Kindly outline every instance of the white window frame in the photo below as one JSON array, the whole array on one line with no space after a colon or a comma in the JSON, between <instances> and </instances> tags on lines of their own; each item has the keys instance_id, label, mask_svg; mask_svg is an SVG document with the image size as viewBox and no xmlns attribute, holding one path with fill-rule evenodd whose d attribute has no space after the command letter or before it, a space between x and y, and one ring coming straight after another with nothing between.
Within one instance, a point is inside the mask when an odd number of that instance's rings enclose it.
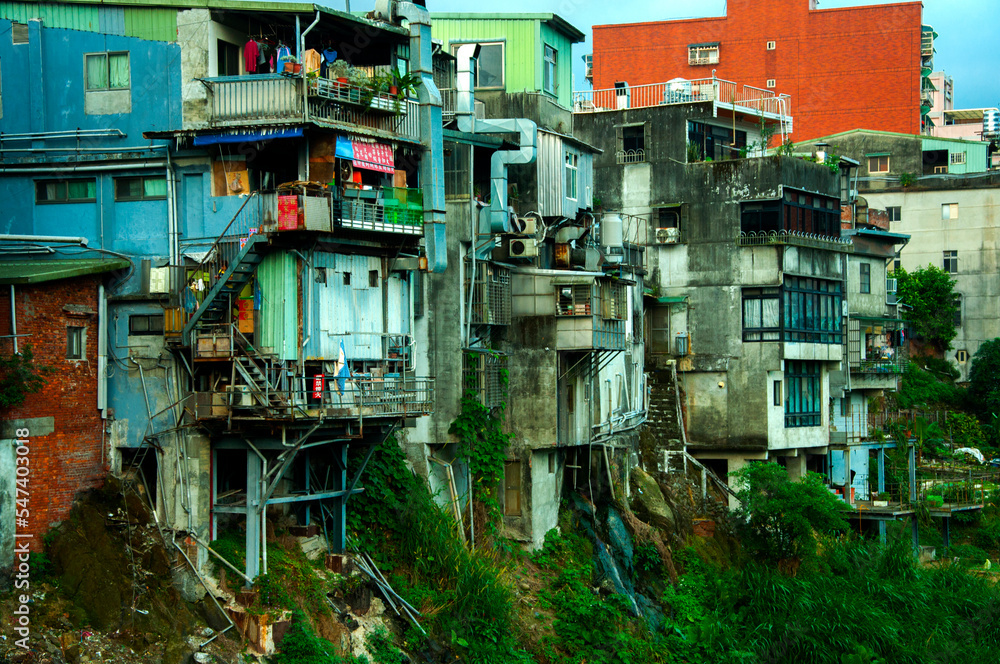
<instances>
[{"instance_id":1,"label":"white window frame","mask_svg":"<svg viewBox=\"0 0 1000 664\"><path fill-rule=\"evenodd\" d=\"M941 220L951 220L958 219L958 203L944 203L941 207L942 211Z\"/></svg>"},{"instance_id":2,"label":"white window frame","mask_svg":"<svg viewBox=\"0 0 1000 664\"><path fill-rule=\"evenodd\" d=\"M776 79L767 79L766 83L766 87L769 89L774 89L776 86Z\"/></svg>"},{"instance_id":3,"label":"white window frame","mask_svg":"<svg viewBox=\"0 0 1000 664\"><path fill-rule=\"evenodd\" d=\"M950 152L949 155L949 160L951 165L962 164L962 165L966 164L966 152Z\"/></svg>"},{"instance_id":4,"label":"white window frame","mask_svg":"<svg viewBox=\"0 0 1000 664\"><path fill-rule=\"evenodd\" d=\"M579 162L579 155L573 151L566 150L564 163L565 173L565 182L566 186L565 197L571 200L578 200L579 190L578 192Z\"/></svg>"},{"instance_id":5,"label":"white window frame","mask_svg":"<svg viewBox=\"0 0 1000 664\"><path fill-rule=\"evenodd\" d=\"M873 156L868 156L868 173L889 173L891 168L889 155L875 155ZM874 169L872 168L873 160L880 168L882 159L884 159L885 169L878 168Z\"/></svg>"},{"instance_id":6,"label":"white window frame","mask_svg":"<svg viewBox=\"0 0 1000 664\"><path fill-rule=\"evenodd\" d=\"M84 55L83 73L84 81L84 91L86 92L127 91L131 89L131 68L130 51L113 51L86 53ZM128 85L121 87L111 87L110 57L112 55L125 55L127 63L127 68L129 76ZM103 57L105 62L105 66L107 77L107 87L90 87L88 79L88 60L93 57Z\"/></svg>"},{"instance_id":7,"label":"white window frame","mask_svg":"<svg viewBox=\"0 0 1000 664\"><path fill-rule=\"evenodd\" d=\"M451 42L451 46L453 54L457 53L459 47L470 43L479 45L481 47L499 46L501 49L501 80L499 86L484 86L479 84L479 62L477 58L473 75L474 80L473 83L475 89L505 89L506 83L506 44L505 40L490 40L488 41Z\"/></svg>"},{"instance_id":8,"label":"white window frame","mask_svg":"<svg viewBox=\"0 0 1000 664\"><path fill-rule=\"evenodd\" d=\"M709 44L697 44L688 46L688 61L689 65L701 65L718 64L720 60L720 47L719 43L713 43Z\"/></svg>"},{"instance_id":9,"label":"white window frame","mask_svg":"<svg viewBox=\"0 0 1000 664\"><path fill-rule=\"evenodd\" d=\"M774 40L768 40L766 44L766 50L776 50L776 41Z\"/></svg>"},{"instance_id":10,"label":"white window frame","mask_svg":"<svg viewBox=\"0 0 1000 664\"><path fill-rule=\"evenodd\" d=\"M557 82L558 66L557 61L558 55L558 51L553 47L547 43L543 43L543 91L556 96L558 89L558 80ZM546 77L548 84L546 86Z\"/></svg>"}]
</instances>

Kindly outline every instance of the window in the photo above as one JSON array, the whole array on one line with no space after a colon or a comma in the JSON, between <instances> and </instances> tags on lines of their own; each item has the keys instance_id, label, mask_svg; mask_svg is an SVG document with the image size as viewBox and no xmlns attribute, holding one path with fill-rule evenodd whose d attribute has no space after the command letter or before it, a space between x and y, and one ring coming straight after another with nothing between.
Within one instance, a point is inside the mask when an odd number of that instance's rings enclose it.
<instances>
[{"instance_id":1,"label":"window","mask_svg":"<svg viewBox=\"0 0 1000 664\"><path fill-rule=\"evenodd\" d=\"M166 179L162 176L153 176L151 177L122 177L114 179L116 201L132 201L166 199Z\"/></svg>"},{"instance_id":2,"label":"window","mask_svg":"<svg viewBox=\"0 0 1000 664\"><path fill-rule=\"evenodd\" d=\"M556 50L550 46L546 44L544 48L543 81L543 91L555 95L557 90L557 62L556 58L557 54Z\"/></svg>"},{"instance_id":3,"label":"window","mask_svg":"<svg viewBox=\"0 0 1000 664\"><path fill-rule=\"evenodd\" d=\"M860 293L865 294L871 294L871 281L870 264L866 263L860 263Z\"/></svg>"},{"instance_id":4,"label":"window","mask_svg":"<svg viewBox=\"0 0 1000 664\"><path fill-rule=\"evenodd\" d=\"M889 166L889 155L876 155L868 157L868 169L869 173L888 173L890 169Z\"/></svg>"},{"instance_id":5,"label":"window","mask_svg":"<svg viewBox=\"0 0 1000 664\"><path fill-rule=\"evenodd\" d=\"M848 397L844 397L839 399L840 405L840 415L843 417L850 417L852 413L852 402Z\"/></svg>"},{"instance_id":6,"label":"window","mask_svg":"<svg viewBox=\"0 0 1000 664\"><path fill-rule=\"evenodd\" d=\"M627 299L626 288L624 284L617 282L605 282L600 284L601 306L601 312L602 318L610 320L625 320L627 317Z\"/></svg>"},{"instance_id":7,"label":"window","mask_svg":"<svg viewBox=\"0 0 1000 664\"><path fill-rule=\"evenodd\" d=\"M36 192L36 203L79 203L96 201L96 179L88 179L62 180L40 180L35 182Z\"/></svg>"},{"instance_id":8,"label":"window","mask_svg":"<svg viewBox=\"0 0 1000 664\"><path fill-rule=\"evenodd\" d=\"M745 203L741 207L741 231L746 234L774 233L780 231L790 231L839 238L841 228L839 200L832 198L785 189L783 199L779 200Z\"/></svg>"},{"instance_id":9,"label":"window","mask_svg":"<svg viewBox=\"0 0 1000 664\"><path fill-rule=\"evenodd\" d=\"M821 371L819 362L809 361L786 360L785 376L787 385L787 395L785 405L785 428L819 426L821 422Z\"/></svg>"},{"instance_id":10,"label":"window","mask_svg":"<svg viewBox=\"0 0 1000 664\"><path fill-rule=\"evenodd\" d=\"M776 48L776 41L772 40L766 42L766 49L769 50L775 50Z\"/></svg>"},{"instance_id":11,"label":"window","mask_svg":"<svg viewBox=\"0 0 1000 664\"><path fill-rule=\"evenodd\" d=\"M236 76L240 75L240 51L239 46L221 39L217 39L217 76Z\"/></svg>"},{"instance_id":12,"label":"window","mask_svg":"<svg viewBox=\"0 0 1000 664\"><path fill-rule=\"evenodd\" d=\"M657 305L650 308L649 349L651 353L658 354L667 354L672 352L670 332L670 310L669 305Z\"/></svg>"},{"instance_id":13,"label":"window","mask_svg":"<svg viewBox=\"0 0 1000 664\"><path fill-rule=\"evenodd\" d=\"M28 25L14 21L12 24L11 35L12 33L12 45L29 44L29 32Z\"/></svg>"},{"instance_id":14,"label":"window","mask_svg":"<svg viewBox=\"0 0 1000 664\"><path fill-rule=\"evenodd\" d=\"M766 87L770 89L772 89L776 87L776 79L767 79L766 83Z\"/></svg>"},{"instance_id":15,"label":"window","mask_svg":"<svg viewBox=\"0 0 1000 664\"><path fill-rule=\"evenodd\" d=\"M351 273L349 272L344 272L342 282L344 286L350 286L351 284Z\"/></svg>"},{"instance_id":16,"label":"window","mask_svg":"<svg viewBox=\"0 0 1000 664\"><path fill-rule=\"evenodd\" d=\"M941 216L942 220L949 220L958 218L958 203L949 203L947 204L942 204L942 214Z\"/></svg>"},{"instance_id":17,"label":"window","mask_svg":"<svg viewBox=\"0 0 1000 664\"><path fill-rule=\"evenodd\" d=\"M948 273L955 274L958 272L958 263L957 250L947 250L943 252L943 270Z\"/></svg>"},{"instance_id":18,"label":"window","mask_svg":"<svg viewBox=\"0 0 1000 664\"><path fill-rule=\"evenodd\" d=\"M379 283L379 272L376 270L370 270L369 273L369 281L368 279L369 287L373 288L378 287Z\"/></svg>"},{"instance_id":19,"label":"window","mask_svg":"<svg viewBox=\"0 0 1000 664\"><path fill-rule=\"evenodd\" d=\"M645 124L620 127L619 151L617 160L619 164L634 163L645 161Z\"/></svg>"},{"instance_id":20,"label":"window","mask_svg":"<svg viewBox=\"0 0 1000 664\"><path fill-rule=\"evenodd\" d=\"M578 284L574 285L556 285L557 310L556 316L588 316L592 315L591 302L591 286L587 284Z\"/></svg>"},{"instance_id":21,"label":"window","mask_svg":"<svg viewBox=\"0 0 1000 664\"><path fill-rule=\"evenodd\" d=\"M164 328L164 314L152 314L150 315L142 314L129 315L129 335L159 335L163 334Z\"/></svg>"},{"instance_id":22,"label":"window","mask_svg":"<svg viewBox=\"0 0 1000 664\"><path fill-rule=\"evenodd\" d=\"M565 155L565 196L570 199L576 200L578 196L578 155L574 153L567 151Z\"/></svg>"},{"instance_id":23,"label":"window","mask_svg":"<svg viewBox=\"0 0 1000 664\"><path fill-rule=\"evenodd\" d=\"M130 88L129 57L128 52L108 52L110 53L89 54L85 56L85 67L86 91L92 91L126 89Z\"/></svg>"},{"instance_id":24,"label":"window","mask_svg":"<svg viewBox=\"0 0 1000 664\"><path fill-rule=\"evenodd\" d=\"M950 164L966 164L966 152L951 152L950 155Z\"/></svg>"},{"instance_id":25,"label":"window","mask_svg":"<svg viewBox=\"0 0 1000 664\"><path fill-rule=\"evenodd\" d=\"M549 474L554 474L556 469L556 452L551 452L547 455L548 469Z\"/></svg>"},{"instance_id":26,"label":"window","mask_svg":"<svg viewBox=\"0 0 1000 664\"><path fill-rule=\"evenodd\" d=\"M773 383L773 406L782 406L782 382L779 380L775 380Z\"/></svg>"},{"instance_id":27,"label":"window","mask_svg":"<svg viewBox=\"0 0 1000 664\"><path fill-rule=\"evenodd\" d=\"M888 206L886 210L889 222L897 222L901 221L901 206Z\"/></svg>"},{"instance_id":28,"label":"window","mask_svg":"<svg viewBox=\"0 0 1000 664\"><path fill-rule=\"evenodd\" d=\"M704 44L690 45L688 48L689 65L696 65L717 64L719 61L719 43L713 43L711 44Z\"/></svg>"},{"instance_id":29,"label":"window","mask_svg":"<svg viewBox=\"0 0 1000 664\"><path fill-rule=\"evenodd\" d=\"M733 159L737 157L742 149L747 147L747 136L746 131L740 130L733 132L733 128L692 121L688 123L688 141L696 146L699 153L699 160L710 158L714 160Z\"/></svg>"},{"instance_id":30,"label":"window","mask_svg":"<svg viewBox=\"0 0 1000 664\"><path fill-rule=\"evenodd\" d=\"M961 327L962 323L962 294L955 294L953 299L955 307L954 312L953 319L953 323L955 327Z\"/></svg>"},{"instance_id":31,"label":"window","mask_svg":"<svg viewBox=\"0 0 1000 664\"><path fill-rule=\"evenodd\" d=\"M967 362L969 358L969 353L965 350L958 350L956 354L956 359L959 363L963 363Z\"/></svg>"},{"instance_id":32,"label":"window","mask_svg":"<svg viewBox=\"0 0 1000 664\"><path fill-rule=\"evenodd\" d=\"M488 42L479 44L480 52L473 69L474 84L475 88L504 88L504 42ZM453 44L452 48L455 52L461 44Z\"/></svg>"},{"instance_id":33,"label":"window","mask_svg":"<svg viewBox=\"0 0 1000 664\"><path fill-rule=\"evenodd\" d=\"M521 516L521 466L520 462L515 461L513 462L506 462L504 468L504 516Z\"/></svg>"},{"instance_id":34,"label":"window","mask_svg":"<svg viewBox=\"0 0 1000 664\"><path fill-rule=\"evenodd\" d=\"M84 327L67 327L67 359L84 359L84 348L85 344L84 337Z\"/></svg>"},{"instance_id":35,"label":"window","mask_svg":"<svg viewBox=\"0 0 1000 664\"><path fill-rule=\"evenodd\" d=\"M810 278L787 276L786 274L782 290L783 326L783 341L837 344L842 343L842 282Z\"/></svg>"},{"instance_id":36,"label":"window","mask_svg":"<svg viewBox=\"0 0 1000 664\"><path fill-rule=\"evenodd\" d=\"M743 290L742 296L743 310L743 341L776 341L780 339L781 318L780 313L780 288L748 288Z\"/></svg>"},{"instance_id":37,"label":"window","mask_svg":"<svg viewBox=\"0 0 1000 664\"><path fill-rule=\"evenodd\" d=\"M948 174L948 165L935 165L933 168L933 174Z\"/></svg>"}]
</instances>

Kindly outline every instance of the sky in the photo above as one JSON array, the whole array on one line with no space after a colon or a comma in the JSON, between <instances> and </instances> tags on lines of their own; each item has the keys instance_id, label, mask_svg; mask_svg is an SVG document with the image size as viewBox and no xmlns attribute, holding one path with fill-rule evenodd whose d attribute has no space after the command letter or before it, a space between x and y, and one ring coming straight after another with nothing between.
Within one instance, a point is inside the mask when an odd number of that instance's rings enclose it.
<instances>
[{"instance_id":1,"label":"sky","mask_svg":"<svg viewBox=\"0 0 1000 664\"><path fill-rule=\"evenodd\" d=\"M1000 50L996 47L1000 32L1000 0L923 0L923 22L932 26L939 36L935 43L934 70L943 71L954 79L955 108L1000 107ZM470 4L467 0L427 0L427 7L432 12L492 11L499 12L554 12L586 34L586 42L573 46L574 89L587 89L581 55L592 52L591 29L593 25L718 16L725 14L725 0L507 0L487 6ZM868 5L887 4L890 0L820 0L820 9ZM831 42L830 48L836 50L836 42ZM336 7L335 0L326 1Z\"/></svg>"}]
</instances>

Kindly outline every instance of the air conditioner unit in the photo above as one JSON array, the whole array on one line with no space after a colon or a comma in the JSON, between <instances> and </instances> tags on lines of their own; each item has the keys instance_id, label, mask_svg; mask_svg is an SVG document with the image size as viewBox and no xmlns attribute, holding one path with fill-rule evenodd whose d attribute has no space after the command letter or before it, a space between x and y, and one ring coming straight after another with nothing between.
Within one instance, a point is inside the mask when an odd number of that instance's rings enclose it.
<instances>
[{"instance_id":1,"label":"air conditioner unit","mask_svg":"<svg viewBox=\"0 0 1000 664\"><path fill-rule=\"evenodd\" d=\"M886 288L887 292L891 292L893 293L897 292L898 282L897 278L886 278Z\"/></svg>"},{"instance_id":2,"label":"air conditioner unit","mask_svg":"<svg viewBox=\"0 0 1000 664\"><path fill-rule=\"evenodd\" d=\"M886 303L890 305L897 304L898 301L897 296L897 279L891 278L886 278Z\"/></svg>"},{"instance_id":3,"label":"air conditioner unit","mask_svg":"<svg viewBox=\"0 0 1000 664\"><path fill-rule=\"evenodd\" d=\"M514 239L510 241L509 250L510 257L515 258L528 258L538 256L538 248L534 240Z\"/></svg>"},{"instance_id":4,"label":"air conditioner unit","mask_svg":"<svg viewBox=\"0 0 1000 664\"><path fill-rule=\"evenodd\" d=\"M513 233L517 235L535 235L537 232L537 219L534 217L517 217L513 220L512 227Z\"/></svg>"},{"instance_id":5,"label":"air conditioner unit","mask_svg":"<svg viewBox=\"0 0 1000 664\"><path fill-rule=\"evenodd\" d=\"M656 244L674 244L679 242L679 229L674 227L670 227L666 228L656 228L655 238Z\"/></svg>"},{"instance_id":6,"label":"air conditioner unit","mask_svg":"<svg viewBox=\"0 0 1000 664\"><path fill-rule=\"evenodd\" d=\"M251 407L253 404L252 394L248 385L229 385L225 387L230 394L229 404L233 407Z\"/></svg>"}]
</instances>

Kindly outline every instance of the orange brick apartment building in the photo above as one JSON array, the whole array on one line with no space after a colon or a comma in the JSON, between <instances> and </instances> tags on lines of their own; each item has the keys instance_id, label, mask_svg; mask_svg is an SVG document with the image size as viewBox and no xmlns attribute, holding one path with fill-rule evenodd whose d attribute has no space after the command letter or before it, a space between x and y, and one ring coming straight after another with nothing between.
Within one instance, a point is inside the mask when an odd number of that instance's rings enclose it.
<instances>
[{"instance_id":1,"label":"orange brick apartment building","mask_svg":"<svg viewBox=\"0 0 1000 664\"><path fill-rule=\"evenodd\" d=\"M729 0L725 17L597 26L593 27L593 85L596 90L612 88L617 81L625 81L631 86L664 82L674 78L696 79L716 77L791 95L795 142L857 128L916 134L921 131L923 70L929 75L932 69L933 32L921 25L922 3L914 2L834 9L818 9L816 0Z\"/></svg>"}]
</instances>

